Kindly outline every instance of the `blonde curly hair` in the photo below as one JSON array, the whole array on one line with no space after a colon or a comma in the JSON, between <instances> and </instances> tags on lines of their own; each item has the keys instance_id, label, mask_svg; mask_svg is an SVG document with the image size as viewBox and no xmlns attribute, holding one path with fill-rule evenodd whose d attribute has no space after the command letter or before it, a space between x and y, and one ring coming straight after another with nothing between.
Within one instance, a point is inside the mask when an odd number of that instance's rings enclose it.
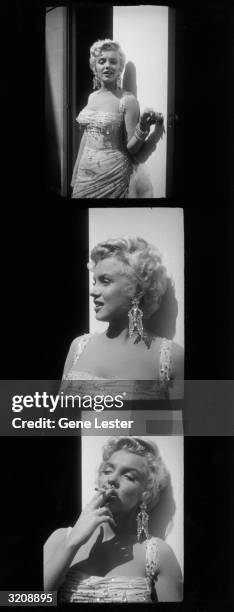
<instances>
[{"instance_id":1,"label":"blonde curly hair","mask_svg":"<svg viewBox=\"0 0 234 612\"><path fill-rule=\"evenodd\" d=\"M90 67L94 74L96 73L96 62L97 58L101 55L102 51L114 51L119 54L120 62L120 75L124 69L125 61L125 55L122 50L118 42L114 41L110 39L102 39L104 40L99 40L94 43L90 48L90 57L89 61Z\"/></svg>"},{"instance_id":2,"label":"blonde curly hair","mask_svg":"<svg viewBox=\"0 0 234 612\"><path fill-rule=\"evenodd\" d=\"M133 453L146 459L147 467L145 490L148 492L147 507L153 509L158 502L162 491L167 485L170 479L169 473L160 455L157 445L151 441L147 441L137 437L123 436L109 438L102 451L103 460L98 470L99 477L103 473L106 464L114 453L120 450L125 450L131 453Z\"/></svg>"},{"instance_id":3,"label":"blonde curly hair","mask_svg":"<svg viewBox=\"0 0 234 612\"><path fill-rule=\"evenodd\" d=\"M96 245L91 252L91 263L88 264L88 268L93 271L95 266L99 261L109 257L116 257L123 265L124 272L136 285L136 295L141 295L141 305L145 318L149 318L159 309L162 298L167 289L168 283L167 271L163 264L161 255L155 247L142 238L123 237L119 238L109 239Z\"/></svg>"}]
</instances>

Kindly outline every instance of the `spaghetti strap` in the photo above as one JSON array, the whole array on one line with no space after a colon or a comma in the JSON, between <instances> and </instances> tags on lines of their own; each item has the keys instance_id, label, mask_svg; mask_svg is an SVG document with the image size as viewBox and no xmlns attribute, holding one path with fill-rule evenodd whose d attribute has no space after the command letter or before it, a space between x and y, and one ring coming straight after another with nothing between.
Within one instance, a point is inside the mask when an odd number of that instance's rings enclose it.
<instances>
[{"instance_id":1,"label":"spaghetti strap","mask_svg":"<svg viewBox=\"0 0 234 612\"><path fill-rule=\"evenodd\" d=\"M154 580L157 574L158 570L158 557L157 542L157 538L153 537L152 537L148 540L146 540L146 576L150 583Z\"/></svg>"},{"instance_id":2,"label":"spaghetti strap","mask_svg":"<svg viewBox=\"0 0 234 612\"><path fill-rule=\"evenodd\" d=\"M71 367L72 369L74 366L77 362L87 345L92 335L91 333L87 333L82 335L77 338L77 345L75 353L73 359Z\"/></svg>"},{"instance_id":3,"label":"spaghetti strap","mask_svg":"<svg viewBox=\"0 0 234 612\"><path fill-rule=\"evenodd\" d=\"M167 382L171 380L172 370L172 341L167 339L168 338L163 338L161 342L159 353L159 380L163 383Z\"/></svg>"},{"instance_id":4,"label":"spaghetti strap","mask_svg":"<svg viewBox=\"0 0 234 612\"><path fill-rule=\"evenodd\" d=\"M125 95L120 99L119 106L119 111L120 113L124 113L126 109L125 102L126 95L125 97Z\"/></svg>"}]
</instances>

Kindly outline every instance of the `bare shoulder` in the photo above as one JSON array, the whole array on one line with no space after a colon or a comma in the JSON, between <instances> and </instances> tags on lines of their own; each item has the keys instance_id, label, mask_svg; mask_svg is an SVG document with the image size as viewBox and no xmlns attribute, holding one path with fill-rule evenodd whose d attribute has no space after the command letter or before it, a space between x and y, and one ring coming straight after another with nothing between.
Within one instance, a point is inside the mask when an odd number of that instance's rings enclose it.
<instances>
[{"instance_id":1,"label":"bare shoulder","mask_svg":"<svg viewBox=\"0 0 234 612\"><path fill-rule=\"evenodd\" d=\"M76 357L79 352L79 355L88 343L92 334L87 333L77 337L71 342L66 359L64 367L63 375L63 379L66 376L73 364Z\"/></svg>"},{"instance_id":2,"label":"bare shoulder","mask_svg":"<svg viewBox=\"0 0 234 612\"><path fill-rule=\"evenodd\" d=\"M83 340L83 339L86 335L87 334L83 334L83 335L75 337L72 341L69 348L68 355L71 360L74 357L75 353L77 350L80 344Z\"/></svg>"},{"instance_id":3,"label":"bare shoulder","mask_svg":"<svg viewBox=\"0 0 234 612\"><path fill-rule=\"evenodd\" d=\"M49 536L44 545L44 552L45 556L50 555L64 539L67 535L68 527L66 528L60 528L56 530Z\"/></svg>"},{"instance_id":4,"label":"bare shoulder","mask_svg":"<svg viewBox=\"0 0 234 612\"><path fill-rule=\"evenodd\" d=\"M130 92L126 90L124 90L122 96L123 99L124 97L124 101L126 108L127 109L132 110L136 109L139 110L139 103L135 95Z\"/></svg>"},{"instance_id":5,"label":"bare shoulder","mask_svg":"<svg viewBox=\"0 0 234 612\"><path fill-rule=\"evenodd\" d=\"M124 96L128 96L131 100L131 98L137 100L136 96L130 91L123 89L122 93L122 97Z\"/></svg>"},{"instance_id":6,"label":"bare shoulder","mask_svg":"<svg viewBox=\"0 0 234 612\"><path fill-rule=\"evenodd\" d=\"M160 538L154 537L152 540L152 544L155 548L155 553L157 557L157 563L159 571L163 573L168 573L172 575L176 575L181 576L181 570L175 554L169 544Z\"/></svg>"},{"instance_id":7,"label":"bare shoulder","mask_svg":"<svg viewBox=\"0 0 234 612\"><path fill-rule=\"evenodd\" d=\"M76 337L75 337L71 343L70 348L71 353L75 352L81 345L88 343L88 342L93 335L90 333L85 333L81 335Z\"/></svg>"},{"instance_id":8,"label":"bare shoulder","mask_svg":"<svg viewBox=\"0 0 234 612\"><path fill-rule=\"evenodd\" d=\"M87 102L87 106L89 106L90 110L96 110L96 107L97 101L99 97L99 90L98 90L89 94Z\"/></svg>"},{"instance_id":9,"label":"bare shoulder","mask_svg":"<svg viewBox=\"0 0 234 612\"><path fill-rule=\"evenodd\" d=\"M98 91L94 91L90 93L88 97L88 102L91 100L95 99L98 95Z\"/></svg>"}]
</instances>

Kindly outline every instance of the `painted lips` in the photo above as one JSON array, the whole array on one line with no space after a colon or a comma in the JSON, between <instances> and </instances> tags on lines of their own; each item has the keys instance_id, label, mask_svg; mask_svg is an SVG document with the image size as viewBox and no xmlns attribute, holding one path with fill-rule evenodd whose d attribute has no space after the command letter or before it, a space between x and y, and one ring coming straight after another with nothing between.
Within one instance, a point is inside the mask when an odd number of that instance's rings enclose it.
<instances>
[{"instance_id":1,"label":"painted lips","mask_svg":"<svg viewBox=\"0 0 234 612\"><path fill-rule=\"evenodd\" d=\"M95 302L94 303L95 310L99 310L103 305L103 303Z\"/></svg>"}]
</instances>

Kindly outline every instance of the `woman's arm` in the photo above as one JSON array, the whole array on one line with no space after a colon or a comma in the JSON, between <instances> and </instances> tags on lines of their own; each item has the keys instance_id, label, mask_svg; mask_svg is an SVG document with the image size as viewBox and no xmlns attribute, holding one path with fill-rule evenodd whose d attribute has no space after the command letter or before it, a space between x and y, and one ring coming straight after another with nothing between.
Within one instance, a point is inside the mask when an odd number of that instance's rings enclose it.
<instances>
[{"instance_id":1,"label":"woman's arm","mask_svg":"<svg viewBox=\"0 0 234 612\"><path fill-rule=\"evenodd\" d=\"M131 155L135 155L141 148L150 131L150 125L155 124L161 115L157 114L151 109L146 109L140 117L140 111L139 104L135 96L130 94L125 99L125 125L127 136L127 149ZM142 133L142 139L141 136L141 131Z\"/></svg>"},{"instance_id":2,"label":"woman's arm","mask_svg":"<svg viewBox=\"0 0 234 612\"><path fill-rule=\"evenodd\" d=\"M130 95L125 98L126 102L125 103L125 125L127 137L127 149L129 153L133 155L137 153L140 149L142 145L141 141L137 140L136 136L134 135L136 126L137 126L140 116L140 109L139 104L137 100L134 95Z\"/></svg>"},{"instance_id":3,"label":"woman's arm","mask_svg":"<svg viewBox=\"0 0 234 612\"><path fill-rule=\"evenodd\" d=\"M69 530L63 529L56 530L49 538L45 544L44 549L44 588L46 591L51 590L57 590L61 585L74 557L83 544L87 542L97 528L103 523L108 522L112 527L116 526L111 512L109 508L103 504L105 499L103 493L98 492L92 499L90 503L86 505L80 516L72 529Z\"/></svg>"},{"instance_id":4,"label":"woman's arm","mask_svg":"<svg viewBox=\"0 0 234 612\"><path fill-rule=\"evenodd\" d=\"M182 601L183 597L183 583L181 570L177 560L171 548L165 542L161 541L160 543L158 552L159 556L159 571L155 585L157 596L159 602L175 602Z\"/></svg>"},{"instance_id":5,"label":"woman's arm","mask_svg":"<svg viewBox=\"0 0 234 612\"><path fill-rule=\"evenodd\" d=\"M44 591L57 590L60 586L71 563L79 547L71 546L67 533L68 533L67 529L58 529L51 535L45 544L44 549Z\"/></svg>"}]
</instances>

